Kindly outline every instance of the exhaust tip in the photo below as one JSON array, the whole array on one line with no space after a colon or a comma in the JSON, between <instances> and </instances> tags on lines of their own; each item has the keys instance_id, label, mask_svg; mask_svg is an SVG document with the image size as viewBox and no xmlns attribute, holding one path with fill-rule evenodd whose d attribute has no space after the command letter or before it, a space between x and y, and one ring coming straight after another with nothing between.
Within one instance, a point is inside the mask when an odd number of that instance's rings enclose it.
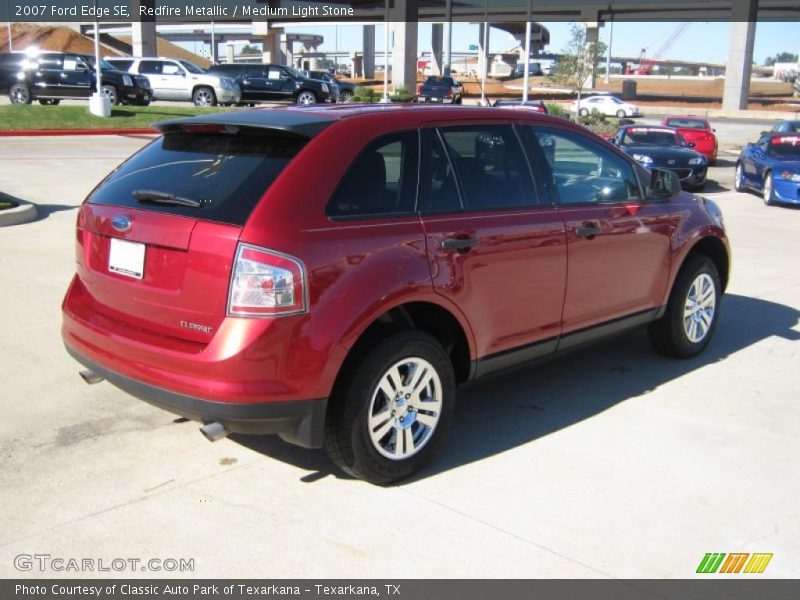
<instances>
[{"instance_id":1,"label":"exhaust tip","mask_svg":"<svg viewBox=\"0 0 800 600\"><path fill-rule=\"evenodd\" d=\"M89 385L93 385L104 381L103 377L92 371L87 369L79 372L80 377Z\"/></svg>"},{"instance_id":2,"label":"exhaust tip","mask_svg":"<svg viewBox=\"0 0 800 600\"><path fill-rule=\"evenodd\" d=\"M223 425L217 422L213 422L204 425L200 428L200 432L211 442L215 442L225 438L228 434L228 432Z\"/></svg>"}]
</instances>

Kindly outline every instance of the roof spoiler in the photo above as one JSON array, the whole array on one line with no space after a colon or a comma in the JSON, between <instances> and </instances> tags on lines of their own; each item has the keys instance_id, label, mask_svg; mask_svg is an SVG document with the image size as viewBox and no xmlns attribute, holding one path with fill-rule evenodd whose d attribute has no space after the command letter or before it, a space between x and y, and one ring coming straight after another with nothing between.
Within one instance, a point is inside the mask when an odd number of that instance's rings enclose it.
<instances>
[{"instance_id":1,"label":"roof spoiler","mask_svg":"<svg viewBox=\"0 0 800 600\"><path fill-rule=\"evenodd\" d=\"M243 128L253 130L276 131L289 135L307 138L313 138L336 121L323 115L298 110L272 109L255 109L257 110L218 113L156 122L152 126L164 133L184 130L188 131L192 130L212 132L216 127L216 131L234 133Z\"/></svg>"}]
</instances>

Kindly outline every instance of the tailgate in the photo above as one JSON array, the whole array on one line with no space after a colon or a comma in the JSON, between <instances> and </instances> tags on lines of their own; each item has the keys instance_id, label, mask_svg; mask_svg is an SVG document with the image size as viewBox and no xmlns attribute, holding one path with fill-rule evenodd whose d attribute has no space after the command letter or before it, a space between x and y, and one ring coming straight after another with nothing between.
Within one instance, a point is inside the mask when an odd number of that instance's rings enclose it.
<instances>
[{"instance_id":1,"label":"tailgate","mask_svg":"<svg viewBox=\"0 0 800 600\"><path fill-rule=\"evenodd\" d=\"M82 206L78 221L77 240L78 274L97 312L127 325L195 342L208 342L226 315L228 284L241 227L196 220L181 216L86 203ZM129 229L120 233L111 222L121 217L130 224Z\"/></svg>"}]
</instances>

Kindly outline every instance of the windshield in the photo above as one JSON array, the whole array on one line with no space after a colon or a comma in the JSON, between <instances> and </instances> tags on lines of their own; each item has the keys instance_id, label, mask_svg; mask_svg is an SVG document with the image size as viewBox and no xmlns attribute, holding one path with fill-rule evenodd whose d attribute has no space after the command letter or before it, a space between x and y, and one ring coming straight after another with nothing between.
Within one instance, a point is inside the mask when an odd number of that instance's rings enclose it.
<instances>
[{"instance_id":1,"label":"windshield","mask_svg":"<svg viewBox=\"0 0 800 600\"><path fill-rule=\"evenodd\" d=\"M707 129L708 125L706 121L701 119L686 119L682 118L680 119L669 119L667 123L670 127L682 128L691 129Z\"/></svg>"},{"instance_id":2,"label":"windshield","mask_svg":"<svg viewBox=\"0 0 800 600\"><path fill-rule=\"evenodd\" d=\"M615 104L624 104L624 102L619 99L615 97L611 96L612 97L608 97L609 101Z\"/></svg>"},{"instance_id":3,"label":"windshield","mask_svg":"<svg viewBox=\"0 0 800 600\"><path fill-rule=\"evenodd\" d=\"M205 73L205 71L192 63L188 61L182 60L179 63L191 73L196 74L201 74Z\"/></svg>"},{"instance_id":4,"label":"windshield","mask_svg":"<svg viewBox=\"0 0 800 600\"><path fill-rule=\"evenodd\" d=\"M238 225L243 225L254 207L275 179L304 145L307 140L266 132L253 130L234 134L187 132L169 132L146 147L114 171L97 189L88 200L92 203L143 209ZM169 197L178 197L192 202L160 204L142 204L140 200L157 200Z\"/></svg>"},{"instance_id":5,"label":"windshield","mask_svg":"<svg viewBox=\"0 0 800 600\"><path fill-rule=\"evenodd\" d=\"M622 141L622 145L639 145L662 146L685 146L686 144L682 137L673 131L664 129L636 128L626 129Z\"/></svg>"},{"instance_id":6,"label":"windshield","mask_svg":"<svg viewBox=\"0 0 800 600\"><path fill-rule=\"evenodd\" d=\"M772 138L769 148L769 153L776 156L787 157L798 159L800 159L800 136L782 136L778 137Z\"/></svg>"}]
</instances>

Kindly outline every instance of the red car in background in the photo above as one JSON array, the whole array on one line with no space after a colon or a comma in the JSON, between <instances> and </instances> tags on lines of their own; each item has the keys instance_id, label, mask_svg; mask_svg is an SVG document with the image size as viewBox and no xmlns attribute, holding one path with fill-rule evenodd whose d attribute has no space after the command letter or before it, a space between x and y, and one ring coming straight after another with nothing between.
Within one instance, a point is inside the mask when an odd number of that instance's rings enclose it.
<instances>
[{"instance_id":1,"label":"red car in background","mask_svg":"<svg viewBox=\"0 0 800 600\"><path fill-rule=\"evenodd\" d=\"M715 164L718 150L718 142L713 129L707 119L690 115L688 116L666 116L662 121L662 125L677 129L687 142L694 142L695 145L693 149L707 158L710 166Z\"/></svg>"}]
</instances>

